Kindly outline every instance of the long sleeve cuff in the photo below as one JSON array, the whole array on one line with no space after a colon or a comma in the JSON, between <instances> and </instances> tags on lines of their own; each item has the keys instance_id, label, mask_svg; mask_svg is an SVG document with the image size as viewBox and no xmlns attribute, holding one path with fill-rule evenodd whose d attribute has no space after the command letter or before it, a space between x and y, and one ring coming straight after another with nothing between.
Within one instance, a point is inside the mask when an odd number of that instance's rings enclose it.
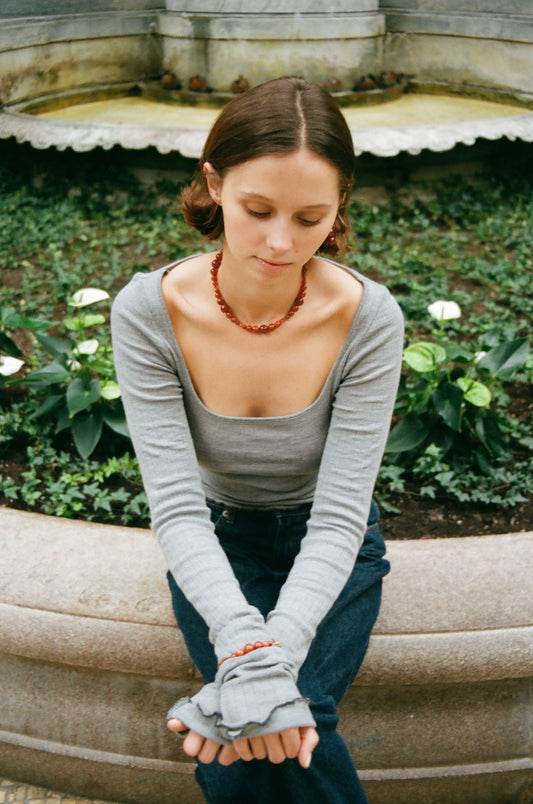
<instances>
[{"instance_id":1,"label":"long sleeve cuff","mask_svg":"<svg viewBox=\"0 0 533 804\"><path fill-rule=\"evenodd\" d=\"M180 719L185 725L206 737L223 744L231 744L233 739L241 737L253 737L276 732L293 727L315 726L315 722L308 705L308 700L302 697L295 683L295 669L278 648L262 648L243 656L226 660L219 669L215 681L205 686L192 698L184 698L177 702L166 717Z\"/></svg>"}]
</instances>

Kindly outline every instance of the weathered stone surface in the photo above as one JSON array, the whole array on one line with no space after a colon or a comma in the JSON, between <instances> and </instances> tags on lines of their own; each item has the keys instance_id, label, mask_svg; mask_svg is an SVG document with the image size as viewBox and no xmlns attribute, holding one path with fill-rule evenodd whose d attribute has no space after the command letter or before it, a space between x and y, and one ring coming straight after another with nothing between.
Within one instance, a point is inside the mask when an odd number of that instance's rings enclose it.
<instances>
[{"instance_id":1,"label":"weathered stone surface","mask_svg":"<svg viewBox=\"0 0 533 804\"><path fill-rule=\"evenodd\" d=\"M104 526L0 509L0 523L4 544L0 574L0 671L4 701L0 718L0 773L82 794L147 804L200 801L191 774L191 767L178 742L164 727L164 714L173 701L201 684L183 645L169 605L164 564L155 538L149 531ZM385 582L382 610L360 676L342 703L342 731L374 804L444 802L497 804L518 800L531 774L533 631L533 533L474 538L393 542L388 547L393 570Z\"/></svg>"}]
</instances>

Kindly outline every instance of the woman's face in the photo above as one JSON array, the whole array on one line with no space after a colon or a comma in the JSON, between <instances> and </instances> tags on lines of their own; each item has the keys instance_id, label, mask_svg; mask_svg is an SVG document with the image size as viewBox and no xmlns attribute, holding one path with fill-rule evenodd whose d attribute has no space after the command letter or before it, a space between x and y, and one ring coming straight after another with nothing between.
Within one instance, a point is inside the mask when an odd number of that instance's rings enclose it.
<instances>
[{"instance_id":1,"label":"woman's face","mask_svg":"<svg viewBox=\"0 0 533 804\"><path fill-rule=\"evenodd\" d=\"M280 274L292 268L300 269L312 257L323 242L334 224L339 204L339 178L336 168L325 159L303 148L296 152L262 156L243 163L228 170L222 180L208 162L204 168L211 196L222 207L224 223L224 258L248 264L256 270L270 274Z\"/></svg>"}]
</instances>

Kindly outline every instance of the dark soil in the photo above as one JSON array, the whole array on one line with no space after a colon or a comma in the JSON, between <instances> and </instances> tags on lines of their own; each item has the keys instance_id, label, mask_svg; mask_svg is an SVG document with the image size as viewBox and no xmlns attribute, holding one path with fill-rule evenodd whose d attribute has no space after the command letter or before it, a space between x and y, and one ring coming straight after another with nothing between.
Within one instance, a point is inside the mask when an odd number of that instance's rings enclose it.
<instances>
[{"instance_id":1,"label":"dark soil","mask_svg":"<svg viewBox=\"0 0 533 804\"><path fill-rule=\"evenodd\" d=\"M434 500L407 495L398 495L390 500L402 513L398 515L382 514L381 529L386 539L393 540L474 536L524 531L533 531L533 498L512 508L504 508L484 505L464 504L449 499L443 500Z\"/></svg>"}]
</instances>

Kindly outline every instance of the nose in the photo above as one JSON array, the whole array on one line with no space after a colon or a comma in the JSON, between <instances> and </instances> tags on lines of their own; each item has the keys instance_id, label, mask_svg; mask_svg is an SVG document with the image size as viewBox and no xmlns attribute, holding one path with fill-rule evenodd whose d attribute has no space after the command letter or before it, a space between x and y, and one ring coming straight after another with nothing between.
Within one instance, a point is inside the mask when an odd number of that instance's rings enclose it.
<instances>
[{"instance_id":1,"label":"nose","mask_svg":"<svg viewBox=\"0 0 533 804\"><path fill-rule=\"evenodd\" d=\"M279 219L272 220L272 224L269 228L267 235L267 246L275 254L283 253L289 251L292 245L292 236L290 224Z\"/></svg>"}]
</instances>

